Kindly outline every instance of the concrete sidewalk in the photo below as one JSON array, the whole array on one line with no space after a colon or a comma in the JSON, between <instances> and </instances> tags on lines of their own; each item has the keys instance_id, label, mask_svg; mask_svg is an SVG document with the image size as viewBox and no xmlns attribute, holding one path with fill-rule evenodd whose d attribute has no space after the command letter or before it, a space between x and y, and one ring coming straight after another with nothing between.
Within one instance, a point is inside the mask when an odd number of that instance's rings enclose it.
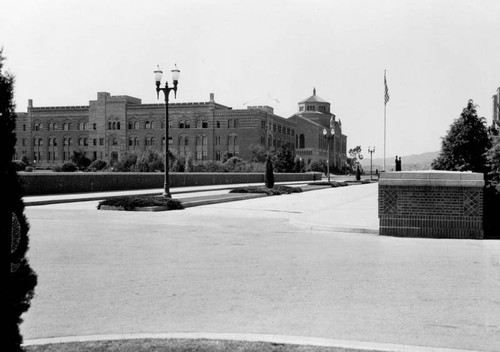
<instances>
[{"instance_id":1,"label":"concrete sidewalk","mask_svg":"<svg viewBox=\"0 0 500 352\"><path fill-rule=\"evenodd\" d=\"M80 193L31 196L24 196L23 200L26 206L41 205L75 202L89 201L131 195L161 195L164 189L149 189L131 190L102 192ZM171 188L171 193L173 197L178 199L202 197L213 195L227 194L229 190L239 187L254 186L263 186L262 182L253 184L246 183L244 184L235 184L213 185L201 186L179 187ZM299 182L278 182L277 185L303 186L308 183L301 181Z\"/></svg>"}]
</instances>

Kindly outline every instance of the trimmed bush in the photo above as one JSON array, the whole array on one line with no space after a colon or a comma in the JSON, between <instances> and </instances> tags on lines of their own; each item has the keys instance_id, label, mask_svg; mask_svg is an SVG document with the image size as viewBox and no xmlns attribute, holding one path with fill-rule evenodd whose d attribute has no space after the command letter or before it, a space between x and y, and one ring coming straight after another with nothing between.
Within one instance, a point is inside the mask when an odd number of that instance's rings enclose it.
<instances>
[{"instance_id":1,"label":"trimmed bush","mask_svg":"<svg viewBox=\"0 0 500 352\"><path fill-rule=\"evenodd\" d=\"M241 187L235 188L229 191L229 193L257 193L257 194L261 193L269 195L278 195L285 194L298 193L302 192L302 189L298 187L293 187L277 185L271 188L263 187L251 187L253 186L245 187Z\"/></svg>"},{"instance_id":2,"label":"trimmed bush","mask_svg":"<svg viewBox=\"0 0 500 352\"><path fill-rule=\"evenodd\" d=\"M274 180L273 165L270 156L268 156L266 160L265 169L265 184L267 188L273 188L274 184Z\"/></svg>"},{"instance_id":3,"label":"trimmed bush","mask_svg":"<svg viewBox=\"0 0 500 352\"><path fill-rule=\"evenodd\" d=\"M25 171L27 164L22 161L18 160L15 160L12 162L14 167L15 171Z\"/></svg>"},{"instance_id":4,"label":"trimmed bush","mask_svg":"<svg viewBox=\"0 0 500 352\"><path fill-rule=\"evenodd\" d=\"M283 194L297 193L301 193L302 191L303 190L299 187L293 187L281 185L275 185L272 190L276 190Z\"/></svg>"},{"instance_id":5,"label":"trimmed bush","mask_svg":"<svg viewBox=\"0 0 500 352\"><path fill-rule=\"evenodd\" d=\"M78 168L76 164L72 162L67 162L61 166L60 170L53 170L55 171L70 172L74 172L78 170Z\"/></svg>"},{"instance_id":6,"label":"trimmed bush","mask_svg":"<svg viewBox=\"0 0 500 352\"><path fill-rule=\"evenodd\" d=\"M107 164L105 161L101 160L95 160L89 165L88 170L91 171L100 171L104 170L107 166Z\"/></svg>"},{"instance_id":7,"label":"trimmed bush","mask_svg":"<svg viewBox=\"0 0 500 352\"><path fill-rule=\"evenodd\" d=\"M330 181L332 182L324 181L319 181L321 182L308 183L308 185L315 186L330 186L335 188L336 187L341 187L348 186L348 183L347 183L343 181Z\"/></svg>"},{"instance_id":8,"label":"trimmed bush","mask_svg":"<svg viewBox=\"0 0 500 352\"><path fill-rule=\"evenodd\" d=\"M124 197L119 197L107 199L102 201L98 203L97 209L100 209L102 205L117 207L121 207L128 211L133 210L139 207L167 206L168 210L184 209L183 205L179 200L168 198L161 196L122 196Z\"/></svg>"}]
</instances>

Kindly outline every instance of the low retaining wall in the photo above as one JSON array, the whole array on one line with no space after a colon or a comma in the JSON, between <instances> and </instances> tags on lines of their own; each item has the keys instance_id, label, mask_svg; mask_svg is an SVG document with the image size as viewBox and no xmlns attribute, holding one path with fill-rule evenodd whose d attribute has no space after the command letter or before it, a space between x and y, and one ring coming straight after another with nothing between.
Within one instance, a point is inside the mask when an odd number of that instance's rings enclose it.
<instances>
[{"instance_id":1,"label":"low retaining wall","mask_svg":"<svg viewBox=\"0 0 500 352\"><path fill-rule=\"evenodd\" d=\"M164 173L120 173L116 172L68 173L27 173L21 172L19 176L24 188L26 195L38 195L89 192L163 188L164 182ZM176 187L210 185L248 183L264 183L264 173L169 173L170 187ZM300 181L310 181L321 179L321 173L275 173L275 182Z\"/></svg>"},{"instance_id":2,"label":"low retaining wall","mask_svg":"<svg viewBox=\"0 0 500 352\"><path fill-rule=\"evenodd\" d=\"M483 239L483 212L484 182L483 175L479 173L453 172L443 171L422 171L420 172L388 172L382 173L379 181L379 197L378 210L380 222L379 234L384 235L406 237L450 238L462 238Z\"/></svg>"}]
</instances>

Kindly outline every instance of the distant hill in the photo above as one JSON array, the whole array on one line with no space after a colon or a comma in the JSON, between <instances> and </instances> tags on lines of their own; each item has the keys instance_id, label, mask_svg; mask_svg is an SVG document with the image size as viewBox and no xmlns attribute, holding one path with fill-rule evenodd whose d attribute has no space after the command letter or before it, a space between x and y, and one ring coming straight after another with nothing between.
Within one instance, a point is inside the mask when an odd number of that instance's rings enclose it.
<instances>
[{"instance_id":1,"label":"distant hill","mask_svg":"<svg viewBox=\"0 0 500 352\"><path fill-rule=\"evenodd\" d=\"M404 156L401 156L402 164L402 171L427 170L431 169L431 164L434 159L439 155L439 151L434 152L429 152L420 154L416 154ZM383 158L373 158L373 170L383 170ZM395 170L395 156L390 158L386 158L386 167L387 171ZM364 159L360 161L365 171L369 171L370 165L370 154L364 155Z\"/></svg>"}]
</instances>

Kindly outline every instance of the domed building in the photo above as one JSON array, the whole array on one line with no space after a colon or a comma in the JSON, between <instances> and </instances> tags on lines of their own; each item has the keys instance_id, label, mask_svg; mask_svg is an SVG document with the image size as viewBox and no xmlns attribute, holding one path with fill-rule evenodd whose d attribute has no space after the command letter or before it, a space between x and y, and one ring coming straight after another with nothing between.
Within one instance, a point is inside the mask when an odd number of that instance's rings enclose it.
<instances>
[{"instance_id":1,"label":"domed building","mask_svg":"<svg viewBox=\"0 0 500 352\"><path fill-rule=\"evenodd\" d=\"M316 90L314 87L313 95L299 102L298 105L299 111L288 119L295 124L297 130L296 141L296 156L300 157L305 160L308 165L312 160L327 161L329 153L330 158L329 163L332 170L343 170L346 163L347 136L342 133L342 124L331 111L331 103L316 95ZM327 152L330 147L330 153Z\"/></svg>"},{"instance_id":2,"label":"domed building","mask_svg":"<svg viewBox=\"0 0 500 352\"><path fill-rule=\"evenodd\" d=\"M235 109L215 102L214 94L210 93L210 100L203 102L169 103L169 128L168 149L177 158L190 158L196 163L224 160L232 156L237 156L245 160L252 160L252 149L256 146L261 146L273 152L287 144L295 156L299 156L309 165L312 160L326 160L328 156L328 141L323 135L323 129L331 131L330 123L335 133L331 141L330 165L340 170L345 163L346 138L341 132L341 125L330 112L330 103L318 97L314 89L313 96L299 102L299 112L288 119L274 114L274 109L267 105L254 105L241 109ZM40 168L52 168L69 161L74 152L79 151L92 160L103 160L112 165L122 159L128 153L141 153L149 149L166 150L165 131L165 104L143 104L141 99L124 95L115 96L105 92L97 92L97 100L90 100L88 105L74 106L34 107L32 99L28 101L27 112L17 112L15 159L24 159Z\"/></svg>"}]
</instances>

